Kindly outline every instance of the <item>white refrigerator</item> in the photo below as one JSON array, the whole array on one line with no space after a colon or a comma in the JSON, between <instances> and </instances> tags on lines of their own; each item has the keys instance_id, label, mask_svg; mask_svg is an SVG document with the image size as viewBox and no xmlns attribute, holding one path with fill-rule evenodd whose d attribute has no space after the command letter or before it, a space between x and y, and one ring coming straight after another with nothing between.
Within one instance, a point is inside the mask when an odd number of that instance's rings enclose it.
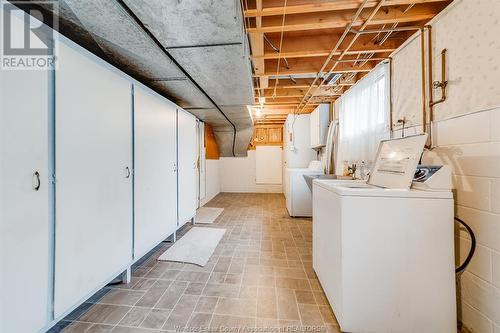
<instances>
[{"instance_id":1,"label":"white refrigerator","mask_svg":"<svg viewBox=\"0 0 500 333\"><path fill-rule=\"evenodd\" d=\"M307 168L310 162L317 159L317 152L311 148L310 137L310 114L303 114L297 115L289 114L283 128L283 175L286 175L286 168Z\"/></svg>"}]
</instances>

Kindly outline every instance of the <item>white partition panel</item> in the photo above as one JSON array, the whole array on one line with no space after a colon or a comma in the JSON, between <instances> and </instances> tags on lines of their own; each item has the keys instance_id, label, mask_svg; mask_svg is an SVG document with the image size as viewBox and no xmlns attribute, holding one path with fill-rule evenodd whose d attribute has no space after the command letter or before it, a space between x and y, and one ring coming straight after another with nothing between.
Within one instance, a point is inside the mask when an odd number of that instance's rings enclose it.
<instances>
[{"instance_id":1,"label":"white partition panel","mask_svg":"<svg viewBox=\"0 0 500 333\"><path fill-rule=\"evenodd\" d=\"M282 148L279 146L256 146L256 184L282 184Z\"/></svg>"},{"instance_id":2,"label":"white partition panel","mask_svg":"<svg viewBox=\"0 0 500 333\"><path fill-rule=\"evenodd\" d=\"M148 89L140 86L135 86L134 93L134 124L135 128L134 175L134 202L135 206L134 235L134 258L138 259L175 231L177 224L177 193L176 154L177 150L176 141L176 106L172 103Z\"/></svg>"},{"instance_id":3,"label":"white partition panel","mask_svg":"<svg viewBox=\"0 0 500 333\"><path fill-rule=\"evenodd\" d=\"M38 70L22 70L16 71L0 70L0 332L18 333L37 332L45 326L48 320L49 270L49 227L48 162L48 71ZM23 24L13 16L12 24Z\"/></svg>"},{"instance_id":4,"label":"white partition panel","mask_svg":"<svg viewBox=\"0 0 500 333\"><path fill-rule=\"evenodd\" d=\"M200 207L206 196L207 189L206 178L206 159L205 136L205 131L204 126L205 126L204 122L198 121L198 127L197 131L198 135L198 170L197 170L199 177L198 200L197 207Z\"/></svg>"},{"instance_id":5,"label":"white partition panel","mask_svg":"<svg viewBox=\"0 0 500 333\"><path fill-rule=\"evenodd\" d=\"M105 283L132 261L132 179L130 170L132 163L132 108L131 83L108 68L102 62L81 49L73 49L61 43L58 68L56 73L56 223L55 288L55 317L59 317Z\"/></svg>"},{"instance_id":6,"label":"white partition panel","mask_svg":"<svg viewBox=\"0 0 500 333\"><path fill-rule=\"evenodd\" d=\"M197 125L196 118L192 115L184 111L179 109L178 114L178 195L179 205L178 227L180 227L196 215L197 201L197 184L198 178L196 165L197 155Z\"/></svg>"}]
</instances>

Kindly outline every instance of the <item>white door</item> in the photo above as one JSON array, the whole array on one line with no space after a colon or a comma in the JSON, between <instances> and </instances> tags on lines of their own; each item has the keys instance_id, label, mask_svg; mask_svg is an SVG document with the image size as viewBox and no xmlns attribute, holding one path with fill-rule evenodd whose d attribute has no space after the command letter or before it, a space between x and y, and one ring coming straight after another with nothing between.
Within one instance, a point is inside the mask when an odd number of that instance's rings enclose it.
<instances>
[{"instance_id":1,"label":"white door","mask_svg":"<svg viewBox=\"0 0 500 333\"><path fill-rule=\"evenodd\" d=\"M130 83L108 68L99 60L82 49L77 50L60 43L58 68L56 73L56 234L55 279L55 314L57 318L103 285L131 262L132 257L132 91Z\"/></svg>"},{"instance_id":2,"label":"white door","mask_svg":"<svg viewBox=\"0 0 500 333\"><path fill-rule=\"evenodd\" d=\"M16 71L0 70L0 332L18 333L37 332L45 326L48 320L49 268L49 248L48 141L48 95L48 72L41 70L24 70Z\"/></svg>"},{"instance_id":3,"label":"white door","mask_svg":"<svg viewBox=\"0 0 500 333\"><path fill-rule=\"evenodd\" d=\"M134 212L135 216L134 225L134 259L138 259L174 232L177 225L177 182L176 165L177 161L176 128L176 106L172 103L148 89L140 86L135 86L134 93L134 117L135 135L134 142L135 146L134 155Z\"/></svg>"},{"instance_id":4,"label":"white door","mask_svg":"<svg viewBox=\"0 0 500 333\"><path fill-rule=\"evenodd\" d=\"M196 167L197 153L197 125L196 118L192 115L180 109L178 111L178 193L179 207L178 226L179 228L195 216L197 205L197 186L196 184L198 180Z\"/></svg>"}]
</instances>

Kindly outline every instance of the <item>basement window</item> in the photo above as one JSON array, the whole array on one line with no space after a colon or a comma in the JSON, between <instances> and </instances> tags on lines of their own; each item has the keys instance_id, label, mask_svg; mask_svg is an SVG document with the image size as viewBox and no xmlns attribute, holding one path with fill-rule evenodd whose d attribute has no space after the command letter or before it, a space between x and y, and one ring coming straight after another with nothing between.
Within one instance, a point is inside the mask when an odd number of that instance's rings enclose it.
<instances>
[{"instance_id":1,"label":"basement window","mask_svg":"<svg viewBox=\"0 0 500 333\"><path fill-rule=\"evenodd\" d=\"M380 140L385 139L389 137L389 91L388 64L382 63L355 85L335 102L335 106L339 113L339 136L337 166L337 170L342 170L347 161L348 164L356 163L358 165L365 164L368 168L372 165Z\"/></svg>"}]
</instances>

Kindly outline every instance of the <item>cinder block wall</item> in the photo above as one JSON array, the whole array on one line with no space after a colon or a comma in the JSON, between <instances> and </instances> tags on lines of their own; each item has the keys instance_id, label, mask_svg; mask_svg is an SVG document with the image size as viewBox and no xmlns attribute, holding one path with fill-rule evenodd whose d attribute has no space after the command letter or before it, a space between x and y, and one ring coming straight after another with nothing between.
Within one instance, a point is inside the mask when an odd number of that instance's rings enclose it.
<instances>
[{"instance_id":1,"label":"cinder block wall","mask_svg":"<svg viewBox=\"0 0 500 333\"><path fill-rule=\"evenodd\" d=\"M498 37L500 9L500 2L496 0L456 0L451 6L433 20L433 81L441 79L441 49L447 48L448 100L436 106L434 111L433 140L436 148L424 154L424 164L447 164L452 167L455 190L456 215L470 224L476 235L478 243L475 255L469 267L459 280L457 285L459 317L465 326L473 332L500 333L500 83L500 41ZM422 111L420 57L420 36L415 38L393 54L394 64L393 89L394 123L404 117L410 123L405 135L421 133ZM456 237L457 256L463 261L471 243L465 232L457 230ZM393 134L396 138L401 135L401 129L396 128ZM435 100L441 97L440 90L435 90Z\"/></svg>"}]
</instances>

